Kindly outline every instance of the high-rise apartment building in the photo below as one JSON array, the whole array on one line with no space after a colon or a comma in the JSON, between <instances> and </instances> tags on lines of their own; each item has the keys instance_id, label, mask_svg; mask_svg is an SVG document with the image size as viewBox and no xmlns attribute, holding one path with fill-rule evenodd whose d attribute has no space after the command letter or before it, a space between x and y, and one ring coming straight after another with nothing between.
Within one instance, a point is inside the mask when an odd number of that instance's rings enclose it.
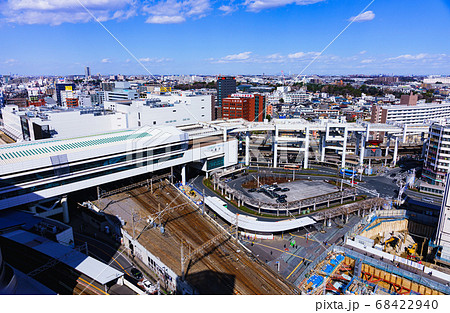
<instances>
[{"instance_id":1,"label":"high-rise apartment building","mask_svg":"<svg viewBox=\"0 0 450 313\"><path fill-rule=\"evenodd\" d=\"M425 142L425 155L422 176L422 183L420 187L421 191L439 194L444 194L445 178L450 169L450 124L447 124L447 121L443 120L441 121L435 122L430 125L428 141Z\"/></svg>"},{"instance_id":2,"label":"high-rise apartment building","mask_svg":"<svg viewBox=\"0 0 450 313\"><path fill-rule=\"evenodd\" d=\"M89 67L85 67L85 77L86 79L90 78L91 74L90 72L90 68Z\"/></svg>"},{"instance_id":3,"label":"high-rise apartment building","mask_svg":"<svg viewBox=\"0 0 450 313\"><path fill-rule=\"evenodd\" d=\"M371 123L396 123L408 125L420 125L432 120L444 118L450 118L450 103L426 103L428 104L413 105L409 104L403 105L381 105L383 106L376 105L372 106L371 115ZM372 132L373 139L383 140L384 136L384 132ZM408 98L404 98L404 102L413 103L415 99Z\"/></svg>"}]
</instances>

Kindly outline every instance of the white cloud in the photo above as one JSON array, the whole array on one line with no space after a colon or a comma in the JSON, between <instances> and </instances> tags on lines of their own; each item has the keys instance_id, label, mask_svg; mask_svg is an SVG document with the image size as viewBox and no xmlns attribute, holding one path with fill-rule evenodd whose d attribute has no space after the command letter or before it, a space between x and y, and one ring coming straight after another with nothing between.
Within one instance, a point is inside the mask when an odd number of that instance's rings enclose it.
<instances>
[{"instance_id":1,"label":"white cloud","mask_svg":"<svg viewBox=\"0 0 450 313\"><path fill-rule=\"evenodd\" d=\"M372 63L376 60L372 59L365 59L360 61L362 62L360 63L367 64Z\"/></svg>"},{"instance_id":2,"label":"white cloud","mask_svg":"<svg viewBox=\"0 0 450 313\"><path fill-rule=\"evenodd\" d=\"M1 20L11 23L26 24L42 24L59 25L63 23L84 23L90 21L92 18L88 12L80 4L78 0L9 0L0 7ZM136 4L134 0L82 0L82 4L96 17L101 21L114 19L121 20L129 18L136 15Z\"/></svg>"},{"instance_id":3,"label":"white cloud","mask_svg":"<svg viewBox=\"0 0 450 313\"><path fill-rule=\"evenodd\" d=\"M288 54L288 58L293 59L299 59L308 57L320 55L319 54L318 52L306 52L308 53L302 52L296 52L298 53Z\"/></svg>"},{"instance_id":4,"label":"white cloud","mask_svg":"<svg viewBox=\"0 0 450 313\"><path fill-rule=\"evenodd\" d=\"M349 19L349 21L360 22L369 21L374 19L375 17L375 13L374 15L373 11L366 11L356 16L354 16Z\"/></svg>"},{"instance_id":5,"label":"white cloud","mask_svg":"<svg viewBox=\"0 0 450 313\"><path fill-rule=\"evenodd\" d=\"M103 63L111 63L111 59L107 58L105 58L100 61Z\"/></svg>"},{"instance_id":6,"label":"white cloud","mask_svg":"<svg viewBox=\"0 0 450 313\"><path fill-rule=\"evenodd\" d=\"M152 58L146 57L148 58L141 58L138 60L144 63L161 63L167 61L171 61L171 59L167 58Z\"/></svg>"},{"instance_id":7,"label":"white cloud","mask_svg":"<svg viewBox=\"0 0 450 313\"><path fill-rule=\"evenodd\" d=\"M224 12L224 15L227 15L232 13L236 11L238 9L234 6L230 5L223 5L218 8L219 10Z\"/></svg>"},{"instance_id":8,"label":"white cloud","mask_svg":"<svg viewBox=\"0 0 450 313\"><path fill-rule=\"evenodd\" d=\"M146 23L166 24L173 23L180 23L186 21L187 18L201 18L205 16L207 12L211 10L211 5L210 0L186 0L182 1L172 0L164 0L152 5L145 5L141 10L150 16L146 19Z\"/></svg>"},{"instance_id":9,"label":"white cloud","mask_svg":"<svg viewBox=\"0 0 450 313\"><path fill-rule=\"evenodd\" d=\"M150 16L146 21L146 23L161 24L173 24L185 22L186 20L184 17L179 15L177 16L157 15L159 16Z\"/></svg>"},{"instance_id":10,"label":"white cloud","mask_svg":"<svg viewBox=\"0 0 450 313\"><path fill-rule=\"evenodd\" d=\"M234 60L245 60L249 59L250 55L253 52L241 52L243 53L228 55L223 58L223 60L233 61Z\"/></svg>"},{"instance_id":11,"label":"white cloud","mask_svg":"<svg viewBox=\"0 0 450 313\"><path fill-rule=\"evenodd\" d=\"M244 4L247 8L248 11L254 12L258 12L265 9L269 9L284 6L289 4L304 5L314 4L320 2L325 1L323 0L246 0Z\"/></svg>"},{"instance_id":12,"label":"white cloud","mask_svg":"<svg viewBox=\"0 0 450 313\"><path fill-rule=\"evenodd\" d=\"M413 55L408 54L402 55L395 57L387 59L389 60L420 60L425 58L429 55L428 54L422 53L421 54Z\"/></svg>"},{"instance_id":13,"label":"white cloud","mask_svg":"<svg viewBox=\"0 0 450 313\"><path fill-rule=\"evenodd\" d=\"M8 65L13 65L19 62L18 61L18 60L11 58L12 59L8 59L2 62L5 64Z\"/></svg>"}]
</instances>

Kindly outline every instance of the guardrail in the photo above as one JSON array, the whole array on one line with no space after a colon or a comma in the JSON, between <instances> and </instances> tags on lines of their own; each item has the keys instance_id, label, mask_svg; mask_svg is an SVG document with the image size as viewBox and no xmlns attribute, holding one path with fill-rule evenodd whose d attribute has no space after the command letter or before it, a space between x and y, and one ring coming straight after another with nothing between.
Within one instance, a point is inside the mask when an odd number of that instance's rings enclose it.
<instances>
[{"instance_id":1,"label":"guardrail","mask_svg":"<svg viewBox=\"0 0 450 313\"><path fill-rule=\"evenodd\" d=\"M330 203L334 201L341 201L341 203L346 199L351 198L355 199L356 197L353 189L346 189L334 193L285 203L286 204L275 204L258 201L246 195L240 191L232 188L225 183L214 177L214 186L218 188L223 193L243 204L244 204L253 208L259 212L263 211L263 212L279 216L282 211L287 217L291 214L303 214L310 213L311 210L315 211L317 206L325 204L325 202L329 208Z\"/></svg>"}]
</instances>

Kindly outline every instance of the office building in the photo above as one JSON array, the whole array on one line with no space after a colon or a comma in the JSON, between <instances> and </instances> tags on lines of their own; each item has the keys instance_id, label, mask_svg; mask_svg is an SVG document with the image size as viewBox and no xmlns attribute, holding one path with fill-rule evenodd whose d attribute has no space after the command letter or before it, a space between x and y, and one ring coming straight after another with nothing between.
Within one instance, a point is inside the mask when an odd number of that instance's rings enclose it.
<instances>
[{"instance_id":1,"label":"office building","mask_svg":"<svg viewBox=\"0 0 450 313\"><path fill-rule=\"evenodd\" d=\"M222 118L227 119L231 119L242 118L246 120L251 121L262 122L266 116L265 97L259 94L232 94L223 100L222 111Z\"/></svg>"},{"instance_id":2,"label":"office building","mask_svg":"<svg viewBox=\"0 0 450 313\"><path fill-rule=\"evenodd\" d=\"M65 91L73 92L75 89L75 84L71 83L57 83L55 86L55 90L57 101L57 105L59 106L63 106L61 94L61 92L67 92Z\"/></svg>"},{"instance_id":3,"label":"office building","mask_svg":"<svg viewBox=\"0 0 450 313\"><path fill-rule=\"evenodd\" d=\"M223 99L224 99L230 95L236 93L236 81L235 77L229 77L219 76L217 80L217 106L221 107L222 105Z\"/></svg>"}]
</instances>

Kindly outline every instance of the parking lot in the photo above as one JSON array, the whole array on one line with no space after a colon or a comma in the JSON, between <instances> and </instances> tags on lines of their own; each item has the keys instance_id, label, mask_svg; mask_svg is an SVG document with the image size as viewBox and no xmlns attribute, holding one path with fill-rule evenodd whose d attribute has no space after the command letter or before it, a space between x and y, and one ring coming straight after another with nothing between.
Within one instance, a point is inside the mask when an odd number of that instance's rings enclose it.
<instances>
[{"instance_id":1,"label":"parking lot","mask_svg":"<svg viewBox=\"0 0 450 313\"><path fill-rule=\"evenodd\" d=\"M321 180L298 180L293 182L288 183L284 183L278 184L278 187L283 188L287 187L290 190L285 192L279 191L275 192L280 195L284 194L287 196L286 199L289 202L319 196L331 193L338 191L338 187L332 185ZM250 192L249 193L247 189L247 194L255 199L268 203L277 203L275 198L271 198L266 194L262 192Z\"/></svg>"}]
</instances>

